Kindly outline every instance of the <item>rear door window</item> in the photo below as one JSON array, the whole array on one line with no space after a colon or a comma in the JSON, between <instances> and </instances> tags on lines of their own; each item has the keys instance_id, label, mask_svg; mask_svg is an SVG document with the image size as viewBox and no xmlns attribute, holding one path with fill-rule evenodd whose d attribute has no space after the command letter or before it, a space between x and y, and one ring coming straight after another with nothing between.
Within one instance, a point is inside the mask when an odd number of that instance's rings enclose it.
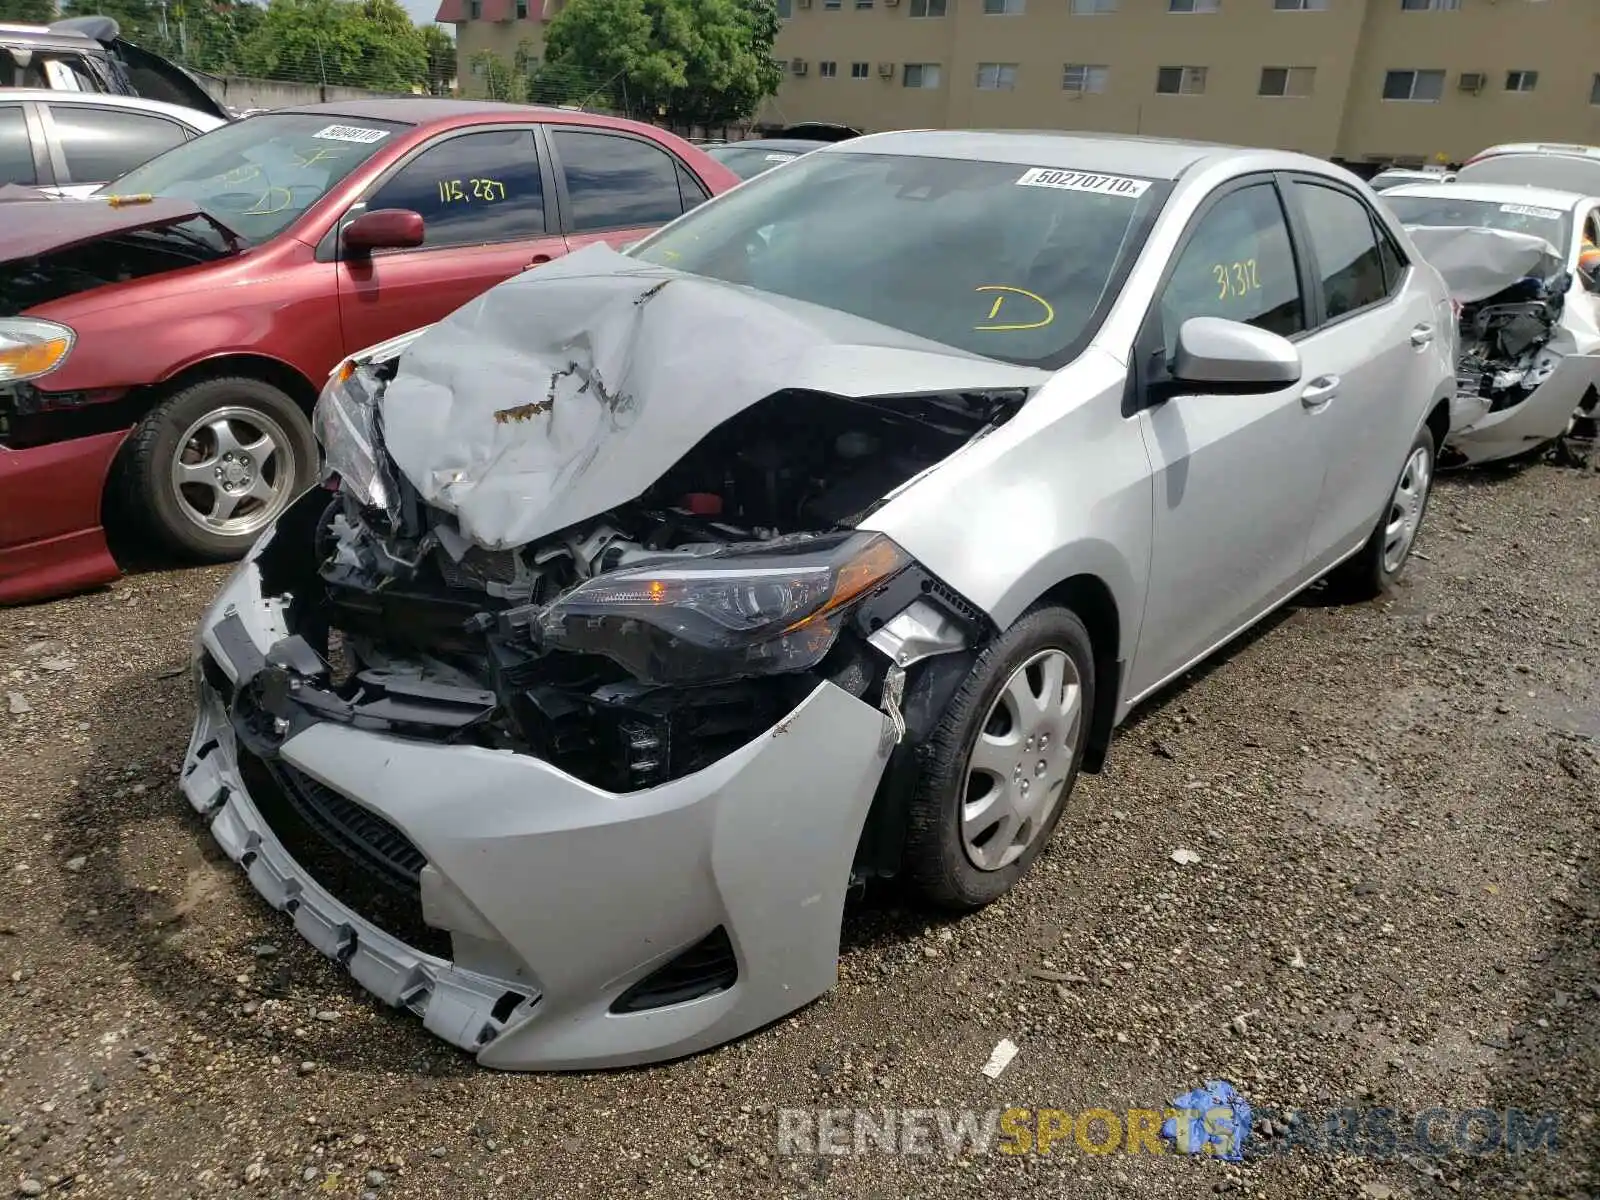
<instances>
[{"instance_id":1,"label":"rear door window","mask_svg":"<svg viewBox=\"0 0 1600 1200\"><path fill-rule=\"evenodd\" d=\"M1386 299L1388 293L1381 251L1368 209L1360 200L1344 191L1325 186L1296 181L1292 189L1304 212L1310 241L1319 271L1325 320L1333 320Z\"/></svg>"},{"instance_id":2,"label":"rear door window","mask_svg":"<svg viewBox=\"0 0 1600 1200\"><path fill-rule=\"evenodd\" d=\"M543 236L547 232L543 186L532 128L488 130L448 137L428 147L385 181L367 202L367 211L394 207L418 212L424 218L425 248L493 243Z\"/></svg>"},{"instance_id":3,"label":"rear door window","mask_svg":"<svg viewBox=\"0 0 1600 1200\"><path fill-rule=\"evenodd\" d=\"M0 185L13 184L31 186L38 183L25 113L21 104L0 105Z\"/></svg>"},{"instance_id":4,"label":"rear door window","mask_svg":"<svg viewBox=\"0 0 1600 1200\"><path fill-rule=\"evenodd\" d=\"M177 122L141 113L83 105L52 104L48 107L67 170L67 183L101 183L116 179L132 169L187 140L187 131Z\"/></svg>"},{"instance_id":5,"label":"rear door window","mask_svg":"<svg viewBox=\"0 0 1600 1200\"><path fill-rule=\"evenodd\" d=\"M680 188L678 162L665 151L642 140L628 136L568 128L552 130L551 137L564 175L569 206L569 233L585 233L663 224L683 213L686 202Z\"/></svg>"}]
</instances>

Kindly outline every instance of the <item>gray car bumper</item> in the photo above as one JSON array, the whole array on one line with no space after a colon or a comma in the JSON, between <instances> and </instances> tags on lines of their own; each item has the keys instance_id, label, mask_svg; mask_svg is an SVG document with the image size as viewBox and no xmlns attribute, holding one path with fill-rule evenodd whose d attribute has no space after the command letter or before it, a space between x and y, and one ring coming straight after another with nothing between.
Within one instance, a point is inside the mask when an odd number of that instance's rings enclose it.
<instances>
[{"instance_id":1,"label":"gray car bumper","mask_svg":"<svg viewBox=\"0 0 1600 1200\"><path fill-rule=\"evenodd\" d=\"M243 755L218 689L201 680L200 710L183 769L182 788L222 846L272 907L290 912L299 932L383 1001L419 1013L428 1030L475 1054L483 1065L508 1069L580 1069L630 1065L672 1058L725 1042L784 1016L828 990L835 983L840 922L856 844L894 737L885 714L825 682L774 728L703 771L647 791L619 795L596 789L528 755L404 739L326 722L309 726L278 747L278 763L385 821L421 852L420 907L427 926L449 932L449 958L413 947L335 896L289 853L247 784ZM617 997L720 927L738 960L736 982L713 994L640 1012L613 1012ZM281 606L261 596L257 569L247 560L206 615L196 647L237 683L237 672L214 632L225 616L237 616L260 652L286 634Z\"/></svg>"}]
</instances>

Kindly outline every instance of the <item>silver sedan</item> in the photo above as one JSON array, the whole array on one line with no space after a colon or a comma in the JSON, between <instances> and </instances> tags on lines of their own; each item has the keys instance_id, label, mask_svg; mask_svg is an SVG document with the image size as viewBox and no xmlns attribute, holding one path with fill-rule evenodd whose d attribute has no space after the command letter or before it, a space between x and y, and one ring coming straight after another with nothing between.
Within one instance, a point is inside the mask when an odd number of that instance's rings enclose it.
<instances>
[{"instance_id":1,"label":"silver sedan","mask_svg":"<svg viewBox=\"0 0 1600 1200\"><path fill-rule=\"evenodd\" d=\"M657 1061L711 1046L765 1025L832 987L846 894L875 877L898 876L930 904L969 911L1000 897L1028 871L1133 707L1320 577L1353 598L1393 587L1417 537L1454 391L1452 308L1442 280L1355 176L1303 155L1131 139L936 131L871 135L816 151L699 207L624 253L596 245L498 286L435 326L356 357L331 377L315 416L331 476L279 519L206 613L196 644L200 707L183 788L256 888L364 986L495 1068L588 1068Z\"/></svg>"}]
</instances>

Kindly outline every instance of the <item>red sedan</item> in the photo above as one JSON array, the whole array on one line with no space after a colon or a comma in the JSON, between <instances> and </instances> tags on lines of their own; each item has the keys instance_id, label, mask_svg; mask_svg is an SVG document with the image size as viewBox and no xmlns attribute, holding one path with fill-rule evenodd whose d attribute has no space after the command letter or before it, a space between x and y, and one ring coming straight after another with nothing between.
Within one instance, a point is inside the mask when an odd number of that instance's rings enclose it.
<instances>
[{"instance_id":1,"label":"red sedan","mask_svg":"<svg viewBox=\"0 0 1600 1200\"><path fill-rule=\"evenodd\" d=\"M253 115L166 152L85 201L0 201L0 603L33 600L108 581L119 573L103 535L102 514L113 503L171 549L201 561L235 558L317 473L317 454L308 415L323 381L344 355L438 319L505 278L599 239L620 247L740 180L684 140L647 125L565 110L418 98L308 106Z\"/></svg>"}]
</instances>

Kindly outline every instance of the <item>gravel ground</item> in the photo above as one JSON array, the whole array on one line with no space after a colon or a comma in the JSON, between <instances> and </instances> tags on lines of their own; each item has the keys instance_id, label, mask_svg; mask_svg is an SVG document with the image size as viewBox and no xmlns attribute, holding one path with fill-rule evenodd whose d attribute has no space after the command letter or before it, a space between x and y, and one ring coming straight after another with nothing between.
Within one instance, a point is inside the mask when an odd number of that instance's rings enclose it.
<instances>
[{"instance_id":1,"label":"gravel ground","mask_svg":"<svg viewBox=\"0 0 1600 1200\"><path fill-rule=\"evenodd\" d=\"M760 1195L1186 1197L1222 1191L1263 1197L1592 1196L1600 1147L1593 1109L1600 1081L1600 933L1594 851L1600 781L1600 478L1542 466L1442 482L1404 588L1389 602L1335 609L1308 597L1222 659L1146 707L1121 735L1106 775L1082 785L1050 851L1018 892L978 916L946 925L877 897L847 918L839 987L805 1011L733 1046L654 1070L546 1077L492 1075L423 1033L415 1019L377 1007L257 898L183 802L173 781L191 719L186 659L193 624L222 570L140 574L100 593L0 614L0 1032L0 1193L161 1198L218 1194L464 1197ZM1046 1156L776 1156L777 1107L1156 1107L1207 1078L1230 1078L1258 1105L1314 1110L1341 1104L1557 1111L1555 1153L1389 1159L1301 1149L1236 1166L1169 1155L1088 1155L1067 1140ZM996 1083L979 1070L1003 1035L1021 1052Z\"/></svg>"}]
</instances>

